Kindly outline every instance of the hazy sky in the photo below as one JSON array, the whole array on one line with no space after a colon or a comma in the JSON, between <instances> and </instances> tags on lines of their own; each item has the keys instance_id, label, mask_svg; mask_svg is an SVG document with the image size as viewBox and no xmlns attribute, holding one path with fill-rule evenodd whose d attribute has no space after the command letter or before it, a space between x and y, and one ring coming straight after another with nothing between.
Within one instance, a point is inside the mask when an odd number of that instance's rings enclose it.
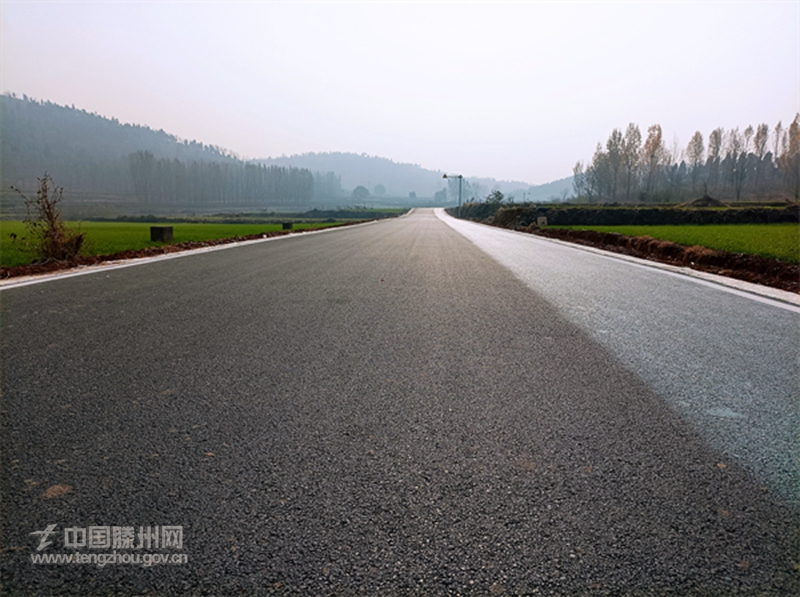
<instances>
[{"instance_id":1,"label":"hazy sky","mask_svg":"<svg viewBox=\"0 0 800 597\"><path fill-rule=\"evenodd\" d=\"M589 160L599 140L604 143L612 129L638 123L644 135L649 124L660 123L670 146L675 137L683 147L696 129L706 137L712 129L791 121L800 109L800 5L797 1L589 2L127 2L1 1L2 55L0 70L2 91L68 105L226 148L248 158L330 151L365 153L455 173L518 180L539 184L570 175L576 160Z\"/></svg>"}]
</instances>

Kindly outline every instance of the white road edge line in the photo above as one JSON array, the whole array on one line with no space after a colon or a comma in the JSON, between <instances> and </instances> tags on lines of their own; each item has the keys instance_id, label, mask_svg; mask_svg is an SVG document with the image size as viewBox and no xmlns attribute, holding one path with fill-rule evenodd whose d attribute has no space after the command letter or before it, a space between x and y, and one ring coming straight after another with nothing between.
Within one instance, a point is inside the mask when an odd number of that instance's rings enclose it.
<instances>
[{"instance_id":1,"label":"white road edge line","mask_svg":"<svg viewBox=\"0 0 800 597\"><path fill-rule=\"evenodd\" d=\"M346 226L335 226L307 232L229 243L194 249L187 249L182 251L149 257L112 261L95 265L81 266L60 272L55 272L0 280L0 291L69 278L131 267L161 261L196 255L254 244L329 232L378 223L385 220L374 220Z\"/></svg>"},{"instance_id":2,"label":"white road edge line","mask_svg":"<svg viewBox=\"0 0 800 597\"><path fill-rule=\"evenodd\" d=\"M658 270L666 274L686 279L702 285L719 289L730 293L797 313L800 313L800 295L787 291L692 269L687 267L680 267L630 256L593 247L502 228L492 227L492 229L518 235L532 240L555 243L570 249L592 253L603 258L626 262L637 267ZM448 219L480 226L489 226L468 220L458 220L445 212L444 208L436 208L435 213L440 220L449 225ZM454 230L459 230L451 225Z\"/></svg>"}]
</instances>

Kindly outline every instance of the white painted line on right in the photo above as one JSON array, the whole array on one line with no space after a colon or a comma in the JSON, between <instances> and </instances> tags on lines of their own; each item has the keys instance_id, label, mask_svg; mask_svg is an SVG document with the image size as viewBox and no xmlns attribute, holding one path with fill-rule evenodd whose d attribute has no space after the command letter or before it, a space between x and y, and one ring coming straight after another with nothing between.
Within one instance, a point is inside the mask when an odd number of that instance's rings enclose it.
<instances>
[{"instance_id":1,"label":"white painted line on right","mask_svg":"<svg viewBox=\"0 0 800 597\"><path fill-rule=\"evenodd\" d=\"M680 267L604 250L594 247L497 227L488 227L495 231L500 231L539 241L554 243L573 250L587 252L609 259L627 262L632 265L643 268L659 270L667 274L686 279L702 285L719 289L729 293L800 314L800 295L791 292L685 267ZM440 219L456 230L459 223L478 226L489 226L480 223L453 218L440 207L434 210Z\"/></svg>"}]
</instances>

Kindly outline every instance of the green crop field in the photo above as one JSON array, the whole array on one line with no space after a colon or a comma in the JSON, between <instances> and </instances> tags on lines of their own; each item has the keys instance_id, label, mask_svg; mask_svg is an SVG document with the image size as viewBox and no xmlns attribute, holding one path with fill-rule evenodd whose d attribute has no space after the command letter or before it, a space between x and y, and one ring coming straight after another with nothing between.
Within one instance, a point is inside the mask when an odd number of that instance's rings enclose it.
<instances>
[{"instance_id":1,"label":"green crop field","mask_svg":"<svg viewBox=\"0 0 800 597\"><path fill-rule=\"evenodd\" d=\"M127 250L135 250L162 244L150 242L150 223L110 222L67 222L70 227L86 233L86 242L81 254L90 255L110 254ZM251 235L282 230L279 224L169 223L171 224L156 224L172 226L174 230L174 243L209 240ZM35 258L30 248L29 231L22 221L2 220L0 224L0 266L5 267L30 263ZM334 226L341 223L317 223L294 223L294 230L313 229Z\"/></svg>"},{"instance_id":2,"label":"green crop field","mask_svg":"<svg viewBox=\"0 0 800 597\"><path fill-rule=\"evenodd\" d=\"M684 225L642 226L556 226L560 228L565 228L606 232L614 232L629 236L647 236L688 246L697 245L724 251L751 254L774 258L793 263L800 263L800 224L779 224Z\"/></svg>"}]
</instances>

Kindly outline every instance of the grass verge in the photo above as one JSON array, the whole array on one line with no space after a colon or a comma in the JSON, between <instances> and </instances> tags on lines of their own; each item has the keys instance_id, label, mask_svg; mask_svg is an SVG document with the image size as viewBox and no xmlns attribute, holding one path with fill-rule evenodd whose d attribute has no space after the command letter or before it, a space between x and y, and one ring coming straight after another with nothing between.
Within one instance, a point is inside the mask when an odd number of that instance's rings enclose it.
<instances>
[{"instance_id":1,"label":"grass verge","mask_svg":"<svg viewBox=\"0 0 800 597\"><path fill-rule=\"evenodd\" d=\"M676 225L642 226L551 226L555 228L582 230L592 230L600 232L613 232L629 236L647 236L688 246L701 246L716 250L769 257L790 263L800 263L800 224L781 224Z\"/></svg>"},{"instance_id":2,"label":"grass verge","mask_svg":"<svg viewBox=\"0 0 800 597\"><path fill-rule=\"evenodd\" d=\"M136 250L163 245L150 241L150 227L153 223L127 222L67 222L68 226L78 229L87 235L81 253L85 255L105 255L128 250ZM281 224L234 224L212 223L176 223L171 225L174 231L174 243L213 240L273 232L281 230ZM2 220L0 224L0 267L9 267L29 264L33 259L33 252L28 241L30 234L24 223L18 220ZM295 223L293 229L297 230L325 228L338 225L343 222L315 222L313 223Z\"/></svg>"}]
</instances>

